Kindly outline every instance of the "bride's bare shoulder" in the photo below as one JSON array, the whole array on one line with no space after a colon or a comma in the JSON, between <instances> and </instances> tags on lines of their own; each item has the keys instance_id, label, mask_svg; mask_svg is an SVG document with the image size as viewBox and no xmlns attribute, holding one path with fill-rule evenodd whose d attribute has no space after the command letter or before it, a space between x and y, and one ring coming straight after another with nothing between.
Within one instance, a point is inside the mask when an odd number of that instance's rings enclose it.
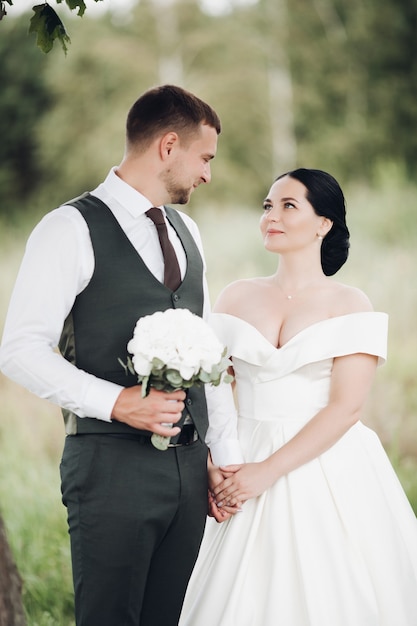
<instances>
[{"instance_id":1,"label":"bride's bare shoulder","mask_svg":"<svg viewBox=\"0 0 417 626\"><path fill-rule=\"evenodd\" d=\"M256 296L257 292L261 290L266 279L260 278L249 278L247 279L240 279L229 284L223 289L218 297L213 309L215 312L232 313L243 304L247 303L249 297L252 301Z\"/></svg>"},{"instance_id":2,"label":"bride's bare shoulder","mask_svg":"<svg viewBox=\"0 0 417 626\"><path fill-rule=\"evenodd\" d=\"M332 303L335 310L335 314L340 315L359 312L366 312L374 310L371 302L367 295L363 291L358 288L336 282L333 284L332 295Z\"/></svg>"}]
</instances>

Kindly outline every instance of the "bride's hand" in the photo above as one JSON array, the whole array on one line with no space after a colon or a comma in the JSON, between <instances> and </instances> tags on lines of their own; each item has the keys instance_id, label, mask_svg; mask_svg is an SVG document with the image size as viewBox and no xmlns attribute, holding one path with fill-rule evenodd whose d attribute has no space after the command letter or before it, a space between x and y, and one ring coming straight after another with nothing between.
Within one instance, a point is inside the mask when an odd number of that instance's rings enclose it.
<instances>
[{"instance_id":1,"label":"bride's hand","mask_svg":"<svg viewBox=\"0 0 417 626\"><path fill-rule=\"evenodd\" d=\"M209 516L214 518L218 523L222 523L231 517L236 513L241 511L241 507L230 507L226 506L222 507L218 507L211 492L209 490L208 495L208 502L209 506L208 513Z\"/></svg>"},{"instance_id":2,"label":"bride's hand","mask_svg":"<svg viewBox=\"0 0 417 626\"><path fill-rule=\"evenodd\" d=\"M220 523L227 520L233 515L241 511L239 502L232 506L225 505L219 508L216 503L214 496L214 490L216 486L222 484L226 476L230 475L230 473L224 474L219 467L214 467L209 456L208 469L209 486L208 499L208 504L209 506L208 513L210 517L214 517L216 521Z\"/></svg>"},{"instance_id":3,"label":"bride's hand","mask_svg":"<svg viewBox=\"0 0 417 626\"><path fill-rule=\"evenodd\" d=\"M259 462L257 463L249 463L242 465L236 465L221 467L221 470L227 478L221 483L216 485L213 490L216 503L218 507L229 506L234 506L242 503L251 498L258 496L270 487L274 481L269 471L265 462Z\"/></svg>"}]
</instances>

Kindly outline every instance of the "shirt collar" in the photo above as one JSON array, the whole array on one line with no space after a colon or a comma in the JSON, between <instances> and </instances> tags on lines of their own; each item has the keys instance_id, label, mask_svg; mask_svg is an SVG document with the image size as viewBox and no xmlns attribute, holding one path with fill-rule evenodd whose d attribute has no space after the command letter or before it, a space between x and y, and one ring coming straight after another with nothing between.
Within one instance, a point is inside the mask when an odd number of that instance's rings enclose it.
<instances>
[{"instance_id":1,"label":"shirt collar","mask_svg":"<svg viewBox=\"0 0 417 626\"><path fill-rule=\"evenodd\" d=\"M107 192L127 211L130 213L133 218L136 218L144 213L154 205L142 194L136 190L123 180L116 174L117 167L115 166L110 171L102 184ZM165 213L165 208L161 206L162 211Z\"/></svg>"}]
</instances>

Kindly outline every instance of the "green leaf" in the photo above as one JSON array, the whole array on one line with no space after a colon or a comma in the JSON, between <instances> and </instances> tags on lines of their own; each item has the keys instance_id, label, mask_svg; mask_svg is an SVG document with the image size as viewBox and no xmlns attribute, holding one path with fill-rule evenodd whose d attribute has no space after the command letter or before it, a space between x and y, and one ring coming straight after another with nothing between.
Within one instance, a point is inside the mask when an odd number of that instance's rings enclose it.
<instances>
[{"instance_id":1,"label":"green leaf","mask_svg":"<svg viewBox=\"0 0 417 626\"><path fill-rule=\"evenodd\" d=\"M2 0L4 1L0 1L0 20L2 20L5 15L6 17L7 13L4 3L7 2L8 2L9 6L13 4L12 0Z\"/></svg>"},{"instance_id":2,"label":"green leaf","mask_svg":"<svg viewBox=\"0 0 417 626\"><path fill-rule=\"evenodd\" d=\"M136 373L133 362L130 356L128 356L127 359L127 368L130 373L130 374L135 375Z\"/></svg>"},{"instance_id":3,"label":"green leaf","mask_svg":"<svg viewBox=\"0 0 417 626\"><path fill-rule=\"evenodd\" d=\"M78 11L77 15L82 17L83 16L86 9L86 6L84 0L65 0L65 2L70 9L71 10L75 10L78 6ZM58 4L63 2L63 0L56 0Z\"/></svg>"},{"instance_id":4,"label":"green leaf","mask_svg":"<svg viewBox=\"0 0 417 626\"><path fill-rule=\"evenodd\" d=\"M211 374L203 370L201 370L199 374L199 380L204 383L210 383L211 381Z\"/></svg>"},{"instance_id":5,"label":"green leaf","mask_svg":"<svg viewBox=\"0 0 417 626\"><path fill-rule=\"evenodd\" d=\"M220 378L223 371L224 370L220 368L219 364L214 364L216 365L213 365L210 373L210 377L211 381L216 380Z\"/></svg>"},{"instance_id":6,"label":"green leaf","mask_svg":"<svg viewBox=\"0 0 417 626\"><path fill-rule=\"evenodd\" d=\"M177 370L169 369L165 371L165 378L171 386L176 387L181 387L183 380L180 374Z\"/></svg>"},{"instance_id":7,"label":"green leaf","mask_svg":"<svg viewBox=\"0 0 417 626\"><path fill-rule=\"evenodd\" d=\"M146 376L142 378L142 382L141 397L144 398L149 394L149 378L150 377Z\"/></svg>"},{"instance_id":8,"label":"green leaf","mask_svg":"<svg viewBox=\"0 0 417 626\"><path fill-rule=\"evenodd\" d=\"M85 3L84 0L56 0L58 4L62 3L64 1L69 8L70 10L74 10L78 7L78 11L77 15L81 17L84 15L86 8L87 8ZM95 0L95 2L98 2L103 0Z\"/></svg>"},{"instance_id":9,"label":"green leaf","mask_svg":"<svg viewBox=\"0 0 417 626\"><path fill-rule=\"evenodd\" d=\"M152 371L157 370L161 370L165 367L165 363L160 359L156 357L153 357L151 365Z\"/></svg>"},{"instance_id":10,"label":"green leaf","mask_svg":"<svg viewBox=\"0 0 417 626\"><path fill-rule=\"evenodd\" d=\"M164 391L168 391L171 389L170 388L165 381L159 378L156 378L152 375L150 378L150 384L149 386L157 390Z\"/></svg>"},{"instance_id":11,"label":"green leaf","mask_svg":"<svg viewBox=\"0 0 417 626\"><path fill-rule=\"evenodd\" d=\"M129 373L135 375L136 373L135 369L134 368L133 363L129 355L127 358L127 362L125 363L119 358L118 357L118 361L121 365L125 371L125 374L128 375Z\"/></svg>"},{"instance_id":12,"label":"green leaf","mask_svg":"<svg viewBox=\"0 0 417 626\"><path fill-rule=\"evenodd\" d=\"M55 11L46 3L41 5L37 5L33 7L34 15L30 21L29 33L33 32L37 34L37 44L43 52L48 53L52 48L56 39L60 41L66 55L67 52L67 44L71 42L62 22Z\"/></svg>"},{"instance_id":13,"label":"green leaf","mask_svg":"<svg viewBox=\"0 0 417 626\"><path fill-rule=\"evenodd\" d=\"M199 386L198 385L198 381L193 377L192 379L188 380L183 380L180 386L183 389L187 389L192 387L195 385Z\"/></svg>"},{"instance_id":14,"label":"green leaf","mask_svg":"<svg viewBox=\"0 0 417 626\"><path fill-rule=\"evenodd\" d=\"M118 360L119 364L123 367L124 370L126 375L128 375L128 365L123 362L119 357Z\"/></svg>"}]
</instances>

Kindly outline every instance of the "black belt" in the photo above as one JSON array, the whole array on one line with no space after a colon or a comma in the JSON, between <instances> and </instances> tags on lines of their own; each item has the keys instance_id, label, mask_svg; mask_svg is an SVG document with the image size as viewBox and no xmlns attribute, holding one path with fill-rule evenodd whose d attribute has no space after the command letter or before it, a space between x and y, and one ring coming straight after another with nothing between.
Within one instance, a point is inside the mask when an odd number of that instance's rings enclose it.
<instances>
[{"instance_id":1,"label":"black belt","mask_svg":"<svg viewBox=\"0 0 417 626\"><path fill-rule=\"evenodd\" d=\"M198 433L195 428L194 424L185 424L182 428L177 441L174 443L170 443L167 447L174 447L191 445L193 443L198 440Z\"/></svg>"},{"instance_id":2,"label":"black belt","mask_svg":"<svg viewBox=\"0 0 417 626\"><path fill-rule=\"evenodd\" d=\"M193 424L185 424L182 428L177 440L175 443L171 443L167 446L170 448L174 447L187 446L193 443L198 440L198 433ZM149 436L141 434L129 433L106 433L106 436L127 439L135 440L142 443L146 443L150 442L151 434L153 433L149 433Z\"/></svg>"}]
</instances>

